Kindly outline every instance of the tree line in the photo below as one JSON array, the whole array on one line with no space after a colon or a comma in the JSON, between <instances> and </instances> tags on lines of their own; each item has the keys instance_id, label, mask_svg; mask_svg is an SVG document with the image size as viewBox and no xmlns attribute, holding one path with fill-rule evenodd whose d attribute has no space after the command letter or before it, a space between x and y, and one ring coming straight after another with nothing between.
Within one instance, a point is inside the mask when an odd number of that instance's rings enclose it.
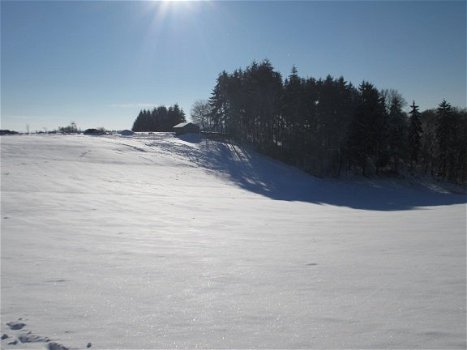
<instances>
[{"instance_id":1,"label":"tree line","mask_svg":"<svg viewBox=\"0 0 467 350\"><path fill-rule=\"evenodd\" d=\"M173 131L173 126L186 121L185 114L183 110L176 104L168 107L164 106L155 107L152 111L148 110L141 110L133 124L132 131L137 132L166 132Z\"/></svg>"},{"instance_id":2,"label":"tree line","mask_svg":"<svg viewBox=\"0 0 467 350\"><path fill-rule=\"evenodd\" d=\"M379 90L371 83L364 81L357 87L340 77L336 79L329 75L325 79L305 78L300 77L295 66L285 81L279 72L275 71L270 62L266 60L260 63L254 62L244 69L237 69L232 73L222 72L218 77L209 100L196 102L192 110L192 117L203 129L227 134L237 142L251 145L264 154L299 167L313 175L322 176L339 176L345 173L359 173L365 175L420 173L429 174L453 181L465 183L467 179L467 110L453 107L444 99L437 109L420 112L414 101L408 114L404 110L407 104L402 96L395 90Z\"/></svg>"}]
</instances>

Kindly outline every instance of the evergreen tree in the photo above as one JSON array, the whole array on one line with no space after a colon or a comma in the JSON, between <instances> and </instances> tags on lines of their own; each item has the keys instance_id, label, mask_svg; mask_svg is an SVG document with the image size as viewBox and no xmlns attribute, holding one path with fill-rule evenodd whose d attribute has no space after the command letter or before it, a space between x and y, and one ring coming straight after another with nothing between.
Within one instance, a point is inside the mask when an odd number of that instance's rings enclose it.
<instances>
[{"instance_id":1,"label":"evergreen tree","mask_svg":"<svg viewBox=\"0 0 467 350\"><path fill-rule=\"evenodd\" d=\"M409 112L410 118L408 133L408 150L410 163L412 169L416 166L418 162L421 149L421 140L422 128L421 119L421 114L418 110L419 107L416 105L414 100L411 106L411 111Z\"/></svg>"},{"instance_id":2,"label":"evergreen tree","mask_svg":"<svg viewBox=\"0 0 467 350\"><path fill-rule=\"evenodd\" d=\"M166 116L161 126L160 131L172 131L173 127L174 126L178 124L186 121L184 113L176 103L174 106L170 106L167 111Z\"/></svg>"},{"instance_id":3,"label":"evergreen tree","mask_svg":"<svg viewBox=\"0 0 467 350\"><path fill-rule=\"evenodd\" d=\"M465 181L467 169L467 143L466 139L467 133L467 112L452 108L450 104L443 100L436 111L437 118L436 137L437 137L439 153L438 158L438 175L452 181L460 182Z\"/></svg>"},{"instance_id":4,"label":"evergreen tree","mask_svg":"<svg viewBox=\"0 0 467 350\"><path fill-rule=\"evenodd\" d=\"M335 80L329 74L324 81L319 81L318 88L318 94L319 98L315 108L315 137L320 156L320 165L317 173L321 175L336 175L340 174L343 163L346 150L346 143L354 110L354 92L353 87L346 82L342 76Z\"/></svg>"},{"instance_id":5,"label":"evergreen tree","mask_svg":"<svg viewBox=\"0 0 467 350\"><path fill-rule=\"evenodd\" d=\"M467 109L462 110L457 110L456 113L458 116L458 133L457 138L456 147L458 151L457 158L457 163L456 167L457 173L456 181L460 183L467 183Z\"/></svg>"},{"instance_id":6,"label":"evergreen tree","mask_svg":"<svg viewBox=\"0 0 467 350\"><path fill-rule=\"evenodd\" d=\"M306 116L304 101L304 81L298 76L296 67L294 66L289 76L284 83L281 104L282 125L281 142L281 147L285 152L289 162L302 166L305 158L305 152L308 147L304 147L306 140L304 125L304 120Z\"/></svg>"},{"instance_id":7,"label":"evergreen tree","mask_svg":"<svg viewBox=\"0 0 467 350\"><path fill-rule=\"evenodd\" d=\"M377 89L371 84L363 81L359 88L359 100L352 120L349 138L349 150L351 162L359 167L362 171L363 175L367 175L371 167L375 167L376 172L378 172L378 167L384 165L383 153L385 148L387 130L385 120L385 113L384 100L380 95Z\"/></svg>"},{"instance_id":8,"label":"evergreen tree","mask_svg":"<svg viewBox=\"0 0 467 350\"><path fill-rule=\"evenodd\" d=\"M210 99L209 100L212 112L211 113L212 127L214 131L221 132L225 132L225 127L226 121L229 117L229 103L228 88L229 75L224 70L218 77Z\"/></svg>"},{"instance_id":9,"label":"evergreen tree","mask_svg":"<svg viewBox=\"0 0 467 350\"><path fill-rule=\"evenodd\" d=\"M449 177L450 173L450 166L454 161L455 156L453 153L455 149L454 145L456 138L456 124L451 105L444 99L440 104L437 110L437 115L438 123L436 133L439 150L439 174L443 177Z\"/></svg>"},{"instance_id":10,"label":"evergreen tree","mask_svg":"<svg viewBox=\"0 0 467 350\"><path fill-rule=\"evenodd\" d=\"M230 134L235 140L255 145L258 149L268 153L275 149L274 134L275 127L279 114L280 98L282 91L282 79L279 73L275 72L268 60L259 64L254 62L244 71L239 69L230 74L223 72L219 75L210 100L210 105L212 110L210 118L213 123L214 130Z\"/></svg>"},{"instance_id":11,"label":"evergreen tree","mask_svg":"<svg viewBox=\"0 0 467 350\"><path fill-rule=\"evenodd\" d=\"M433 176L435 176L437 172L437 163L439 158L439 154L438 143L436 135L437 131L437 115L436 110L430 109L422 112L420 117L422 127L421 140L420 158L419 163L422 168L424 173Z\"/></svg>"},{"instance_id":12,"label":"evergreen tree","mask_svg":"<svg viewBox=\"0 0 467 350\"><path fill-rule=\"evenodd\" d=\"M149 120L148 116L148 112L145 110L141 110L138 115L134 122L132 129L132 131L137 132L147 131L150 127L148 124Z\"/></svg>"},{"instance_id":13,"label":"evergreen tree","mask_svg":"<svg viewBox=\"0 0 467 350\"><path fill-rule=\"evenodd\" d=\"M402 161L406 158L407 146L407 133L406 114L401 110L405 102L401 96L397 93L392 96L389 106L389 110L387 123L388 131L388 138L387 142L388 150L388 154L393 173L399 173L399 168Z\"/></svg>"},{"instance_id":14,"label":"evergreen tree","mask_svg":"<svg viewBox=\"0 0 467 350\"><path fill-rule=\"evenodd\" d=\"M138 115L134 122L132 129L135 132L168 132L173 131L173 126L181 122L185 122L185 115L182 109L176 104L168 108L164 106L160 106L155 108L151 111L147 110L141 110Z\"/></svg>"}]
</instances>

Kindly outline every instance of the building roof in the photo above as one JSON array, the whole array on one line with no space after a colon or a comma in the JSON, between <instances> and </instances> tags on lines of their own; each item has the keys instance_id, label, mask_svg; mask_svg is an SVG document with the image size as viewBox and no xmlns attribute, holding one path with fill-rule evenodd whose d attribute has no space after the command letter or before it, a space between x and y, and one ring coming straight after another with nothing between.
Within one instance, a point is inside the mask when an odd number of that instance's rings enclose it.
<instances>
[{"instance_id":1,"label":"building roof","mask_svg":"<svg viewBox=\"0 0 467 350\"><path fill-rule=\"evenodd\" d=\"M197 125L191 122L182 122L184 123L180 123L174 126L173 128L184 128L185 126L192 125L197 126Z\"/></svg>"}]
</instances>

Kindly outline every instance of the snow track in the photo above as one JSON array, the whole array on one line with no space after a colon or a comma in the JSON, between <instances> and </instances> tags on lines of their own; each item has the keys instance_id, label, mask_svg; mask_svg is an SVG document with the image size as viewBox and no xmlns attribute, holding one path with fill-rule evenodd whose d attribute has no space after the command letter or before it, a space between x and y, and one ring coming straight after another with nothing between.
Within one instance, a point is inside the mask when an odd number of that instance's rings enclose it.
<instances>
[{"instance_id":1,"label":"snow track","mask_svg":"<svg viewBox=\"0 0 467 350\"><path fill-rule=\"evenodd\" d=\"M393 181L332 181L316 179L297 170L237 146L189 137L175 138L170 132L132 137L40 136L1 137L1 305L3 348L44 348L49 347L126 349L147 348L466 348L466 225L465 197ZM8 322L24 323L23 329L13 330Z\"/></svg>"}]
</instances>

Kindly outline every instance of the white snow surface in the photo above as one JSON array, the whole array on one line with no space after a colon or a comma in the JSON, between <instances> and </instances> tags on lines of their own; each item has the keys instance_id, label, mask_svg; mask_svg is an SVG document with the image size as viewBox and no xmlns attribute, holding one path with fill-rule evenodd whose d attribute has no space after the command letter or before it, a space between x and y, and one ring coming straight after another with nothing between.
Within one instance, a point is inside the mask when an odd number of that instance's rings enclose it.
<instances>
[{"instance_id":1,"label":"white snow surface","mask_svg":"<svg viewBox=\"0 0 467 350\"><path fill-rule=\"evenodd\" d=\"M189 136L178 138L167 132L130 137L66 135L8 136L1 137L1 332L9 337L1 342L3 348L47 348L51 342L71 348L111 349L202 348L338 348L419 348L466 348L466 197L396 180L322 180L238 146ZM11 324L25 323L24 328L15 331ZM10 345L18 337L31 340Z\"/></svg>"}]
</instances>

